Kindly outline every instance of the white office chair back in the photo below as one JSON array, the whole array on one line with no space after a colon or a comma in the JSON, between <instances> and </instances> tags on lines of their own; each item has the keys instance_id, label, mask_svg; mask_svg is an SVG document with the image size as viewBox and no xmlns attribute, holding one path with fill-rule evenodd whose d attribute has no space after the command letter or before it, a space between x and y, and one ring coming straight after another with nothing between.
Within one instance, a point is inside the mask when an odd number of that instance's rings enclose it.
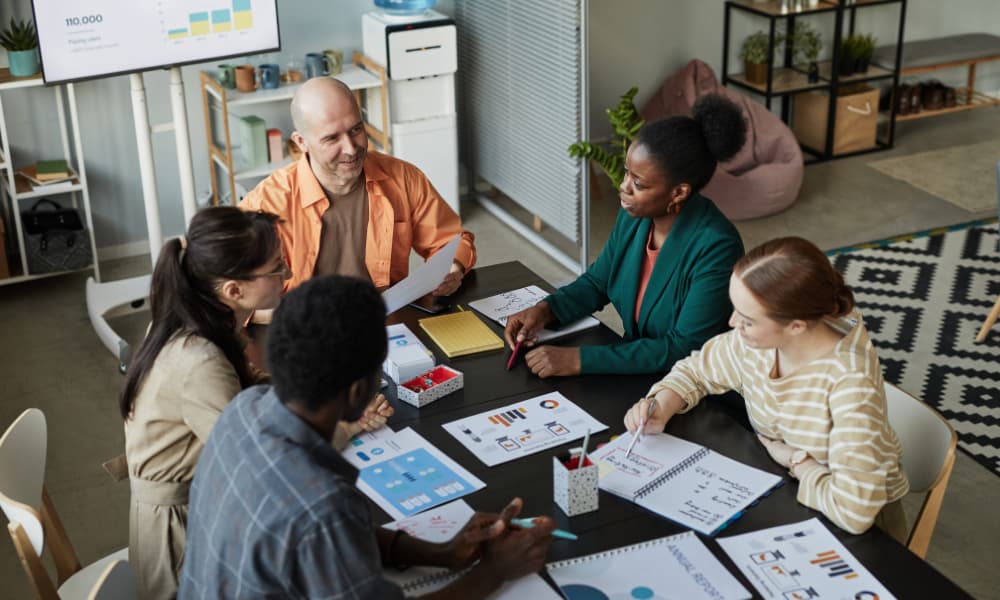
<instances>
[{"instance_id":1,"label":"white office chair back","mask_svg":"<svg viewBox=\"0 0 1000 600\"><path fill-rule=\"evenodd\" d=\"M134 600L138 598L137 581L133 570L127 561L117 560L109 564L99 578L86 600Z\"/></svg>"},{"instance_id":2,"label":"white office chair back","mask_svg":"<svg viewBox=\"0 0 1000 600\"><path fill-rule=\"evenodd\" d=\"M885 387L889 421L899 438L903 449L902 464L910 484L911 492L920 493L927 492L936 481L946 460L954 431L945 419L925 403L894 386L887 383Z\"/></svg>"},{"instance_id":3,"label":"white office chair back","mask_svg":"<svg viewBox=\"0 0 1000 600\"><path fill-rule=\"evenodd\" d=\"M7 430L0 440L0 507L11 522L20 524L24 529L38 556L42 555L44 544L44 531L39 517L44 480L47 446L47 430L45 416L40 410L33 408L24 411Z\"/></svg>"}]
</instances>

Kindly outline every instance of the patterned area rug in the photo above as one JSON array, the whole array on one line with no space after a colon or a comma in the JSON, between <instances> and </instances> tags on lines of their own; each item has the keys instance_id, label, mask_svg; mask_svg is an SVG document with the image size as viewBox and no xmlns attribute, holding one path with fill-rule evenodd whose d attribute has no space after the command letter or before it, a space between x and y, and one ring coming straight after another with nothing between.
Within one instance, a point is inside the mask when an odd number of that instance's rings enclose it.
<instances>
[{"instance_id":1,"label":"patterned area rug","mask_svg":"<svg viewBox=\"0 0 1000 600\"><path fill-rule=\"evenodd\" d=\"M1000 292L1000 261L996 220L974 223L856 247L829 251L832 261L854 291L866 325L879 352L886 380L937 408L952 423L959 436L959 448L1000 476L1000 322L982 344L974 344L975 336Z\"/></svg>"}]
</instances>

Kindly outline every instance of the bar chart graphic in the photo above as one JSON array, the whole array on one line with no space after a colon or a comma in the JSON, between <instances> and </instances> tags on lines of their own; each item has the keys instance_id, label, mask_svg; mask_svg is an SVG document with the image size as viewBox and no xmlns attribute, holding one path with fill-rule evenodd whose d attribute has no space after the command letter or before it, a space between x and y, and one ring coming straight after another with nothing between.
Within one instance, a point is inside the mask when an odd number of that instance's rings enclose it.
<instances>
[{"instance_id":1,"label":"bar chart graphic","mask_svg":"<svg viewBox=\"0 0 1000 600\"><path fill-rule=\"evenodd\" d=\"M829 577L833 578L838 577L842 577L845 579L852 579L857 577L857 575L852 567L838 555L836 551L830 550L818 553L815 559L811 560L810 562L819 566L826 570Z\"/></svg>"},{"instance_id":2,"label":"bar chart graphic","mask_svg":"<svg viewBox=\"0 0 1000 600\"><path fill-rule=\"evenodd\" d=\"M519 420L525 420L527 412L523 407L519 407L489 416L488 419L491 423L505 427L509 427Z\"/></svg>"},{"instance_id":3,"label":"bar chart graphic","mask_svg":"<svg viewBox=\"0 0 1000 600\"><path fill-rule=\"evenodd\" d=\"M252 29L254 21L253 17L252 0L186 0L160 0L160 20L166 27L166 35L169 40L180 40L185 38L200 37Z\"/></svg>"}]
</instances>

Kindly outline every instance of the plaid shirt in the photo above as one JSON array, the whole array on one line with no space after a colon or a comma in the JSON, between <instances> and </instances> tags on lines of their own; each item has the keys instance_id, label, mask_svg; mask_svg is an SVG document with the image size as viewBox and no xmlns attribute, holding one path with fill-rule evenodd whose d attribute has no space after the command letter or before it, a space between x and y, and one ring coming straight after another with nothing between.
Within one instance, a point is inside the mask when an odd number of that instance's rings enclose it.
<instances>
[{"instance_id":1,"label":"plaid shirt","mask_svg":"<svg viewBox=\"0 0 1000 600\"><path fill-rule=\"evenodd\" d=\"M382 577L381 559L368 506L355 484L358 473L312 428L285 408L270 386L255 386L240 393L223 412L214 427L198 463L191 493L186 546L178 598L403 598L402 591Z\"/></svg>"}]
</instances>

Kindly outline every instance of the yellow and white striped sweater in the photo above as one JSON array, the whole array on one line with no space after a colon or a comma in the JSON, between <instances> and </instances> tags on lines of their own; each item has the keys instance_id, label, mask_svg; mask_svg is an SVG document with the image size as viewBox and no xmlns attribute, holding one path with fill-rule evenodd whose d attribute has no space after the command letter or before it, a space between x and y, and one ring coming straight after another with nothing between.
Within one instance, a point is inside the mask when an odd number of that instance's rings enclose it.
<instances>
[{"instance_id":1,"label":"yellow and white striped sweater","mask_svg":"<svg viewBox=\"0 0 1000 600\"><path fill-rule=\"evenodd\" d=\"M901 468L901 446L888 421L881 367L859 313L856 309L846 317L827 322L844 336L830 353L781 378L772 378L777 351L749 348L735 330L711 338L701 349L675 365L669 374L649 390L650 397L666 387L680 395L691 409L706 395L736 390L745 400L750 421L758 433L807 452L821 465L804 473L797 495L798 502L822 512L837 525L853 534L867 531L883 506L906 495L910 486Z\"/></svg>"}]
</instances>

